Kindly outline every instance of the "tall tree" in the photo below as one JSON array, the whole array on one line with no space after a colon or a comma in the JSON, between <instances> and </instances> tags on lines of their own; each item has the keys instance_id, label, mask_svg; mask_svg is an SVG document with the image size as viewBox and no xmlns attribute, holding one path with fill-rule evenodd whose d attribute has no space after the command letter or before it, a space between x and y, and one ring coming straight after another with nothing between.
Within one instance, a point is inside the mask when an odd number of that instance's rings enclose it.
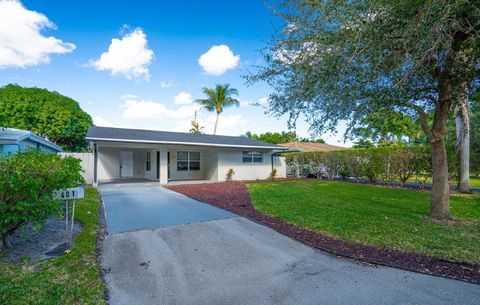
<instances>
[{"instance_id":1,"label":"tall tree","mask_svg":"<svg viewBox=\"0 0 480 305\"><path fill-rule=\"evenodd\" d=\"M385 110L381 110L371 114L360 120L359 126L352 129L352 136L360 140L365 140L378 145L391 145L399 143L405 143L409 144L418 142L422 135L421 127L418 121L402 113Z\"/></svg>"},{"instance_id":2,"label":"tall tree","mask_svg":"<svg viewBox=\"0 0 480 305\"><path fill-rule=\"evenodd\" d=\"M238 96L238 92L236 88L231 88L229 84L225 84L223 85L217 84L214 89L208 88L206 87L202 88L203 92L207 97L206 99L196 99L195 102L200 104L201 109L205 109L211 112L216 112L216 118L214 130L213 134L215 135L217 130L218 123L220 114L223 112L224 108L234 106L239 107L240 103L234 96Z\"/></svg>"},{"instance_id":3,"label":"tall tree","mask_svg":"<svg viewBox=\"0 0 480 305\"><path fill-rule=\"evenodd\" d=\"M420 0L391 1L387 0L319 1L285 0L276 7L275 12L284 20L284 30L279 32L264 52L266 64L252 75L246 76L249 82L266 81L275 89L269 98L269 113L280 116L289 113L291 126L300 114L304 114L314 129L319 133L326 129L334 130L340 120L349 122L348 134L364 118L380 110L386 110L401 113L417 118L432 147L433 181L431 200L430 217L438 219L451 219L449 200L448 169L445 141L447 119L458 101L456 97L461 91L461 83L473 87L480 74L478 67L480 52L480 5L478 1ZM427 119L430 112L434 114L431 123Z\"/></svg>"},{"instance_id":4,"label":"tall tree","mask_svg":"<svg viewBox=\"0 0 480 305\"><path fill-rule=\"evenodd\" d=\"M58 93L39 88L26 88L16 85L10 84L0 88L0 108L1 118L0 126L30 130L39 135L44 137L68 151L81 151L88 147L85 137L88 127L93 125L90 115L83 111L77 102L70 98L62 95Z\"/></svg>"}]
</instances>

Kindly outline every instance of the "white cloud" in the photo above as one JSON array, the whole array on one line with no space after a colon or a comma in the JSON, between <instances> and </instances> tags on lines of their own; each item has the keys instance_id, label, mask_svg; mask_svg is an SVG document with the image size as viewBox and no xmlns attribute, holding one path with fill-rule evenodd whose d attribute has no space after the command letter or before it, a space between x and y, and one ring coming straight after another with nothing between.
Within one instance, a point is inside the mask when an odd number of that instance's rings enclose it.
<instances>
[{"instance_id":1,"label":"white cloud","mask_svg":"<svg viewBox=\"0 0 480 305\"><path fill-rule=\"evenodd\" d=\"M149 71L148 67L153 59L154 55L153 51L147 47L147 37L141 28L137 28L132 32L123 36L121 39L113 38L107 51L101 54L100 59L90 62L98 71L110 71L112 75L122 75L129 79L144 77L145 79L149 80Z\"/></svg>"},{"instance_id":2,"label":"white cloud","mask_svg":"<svg viewBox=\"0 0 480 305\"><path fill-rule=\"evenodd\" d=\"M41 34L41 29L56 29L55 24L50 21L46 16L38 12L26 9L18 0L0 0L0 68L11 67L23 67L36 65L50 62L50 54L63 54L71 52L75 49L75 45L71 43L67 43L52 36L46 37Z\"/></svg>"},{"instance_id":3,"label":"white cloud","mask_svg":"<svg viewBox=\"0 0 480 305\"><path fill-rule=\"evenodd\" d=\"M109 121L101 116L96 116L94 117L93 118L93 122L95 126L109 127L113 127L114 125Z\"/></svg>"},{"instance_id":4,"label":"white cloud","mask_svg":"<svg viewBox=\"0 0 480 305\"><path fill-rule=\"evenodd\" d=\"M193 99L192 95L189 93L184 92L180 92L179 94L174 97L174 100L175 104L182 105L187 105L192 103Z\"/></svg>"},{"instance_id":5,"label":"white cloud","mask_svg":"<svg viewBox=\"0 0 480 305\"><path fill-rule=\"evenodd\" d=\"M128 94L121 97L124 101L120 107L124 108L123 117L127 119L147 119L170 118L180 119L185 118L191 118L193 119L195 111L199 109L198 105L193 104L187 105L183 105L179 108L175 109L168 108L165 104L158 102L143 100L131 94Z\"/></svg>"},{"instance_id":6,"label":"white cloud","mask_svg":"<svg viewBox=\"0 0 480 305\"><path fill-rule=\"evenodd\" d=\"M160 87L163 88L168 88L173 86L174 84L173 82L167 81L161 81L160 83Z\"/></svg>"},{"instance_id":7,"label":"white cloud","mask_svg":"<svg viewBox=\"0 0 480 305\"><path fill-rule=\"evenodd\" d=\"M240 56L233 53L228 46L224 45L215 45L210 48L207 52L201 55L198 61L199 64L207 74L218 76L223 74L229 70L234 68L239 64Z\"/></svg>"},{"instance_id":8,"label":"white cloud","mask_svg":"<svg viewBox=\"0 0 480 305\"><path fill-rule=\"evenodd\" d=\"M231 129L235 127L235 128L248 122L248 121L243 118L242 115L238 114L235 114L231 115L220 115L217 130L218 135L223 133L225 129ZM207 118L207 128L213 130L216 118L216 115L212 115ZM235 131L238 133L237 129Z\"/></svg>"}]
</instances>

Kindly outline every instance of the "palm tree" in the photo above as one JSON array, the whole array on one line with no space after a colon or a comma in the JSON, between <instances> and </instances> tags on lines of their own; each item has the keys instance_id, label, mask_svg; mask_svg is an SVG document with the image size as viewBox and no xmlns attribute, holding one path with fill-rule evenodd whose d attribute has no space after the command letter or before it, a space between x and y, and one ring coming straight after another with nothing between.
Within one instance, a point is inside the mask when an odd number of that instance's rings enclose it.
<instances>
[{"instance_id":1,"label":"palm tree","mask_svg":"<svg viewBox=\"0 0 480 305\"><path fill-rule=\"evenodd\" d=\"M233 106L239 107L240 103L238 100L232 97L238 95L237 89L231 88L229 84L221 85L217 83L215 89L204 87L202 89L203 93L208 97L205 99L196 99L195 102L200 104L200 109L205 109L211 112L216 112L216 120L213 134L215 135L216 133L219 117L223 110L228 107Z\"/></svg>"}]
</instances>

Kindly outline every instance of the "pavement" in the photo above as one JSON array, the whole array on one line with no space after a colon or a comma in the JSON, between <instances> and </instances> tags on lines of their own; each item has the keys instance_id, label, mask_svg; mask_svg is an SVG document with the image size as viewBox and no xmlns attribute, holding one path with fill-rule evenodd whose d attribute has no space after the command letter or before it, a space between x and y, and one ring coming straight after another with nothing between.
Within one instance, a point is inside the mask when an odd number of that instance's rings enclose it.
<instances>
[{"instance_id":1,"label":"pavement","mask_svg":"<svg viewBox=\"0 0 480 305\"><path fill-rule=\"evenodd\" d=\"M104 270L110 304L150 304L193 304L197 305L258 304L408 304L480 304L480 286L459 281L385 267L360 264L352 260L336 257L304 245L259 224L227 212L221 217L215 212L212 219L205 219L204 215L197 221L176 215L169 215L178 221L171 225L160 222L157 228L109 234L104 241L101 263ZM147 200L183 202L185 195L165 191L159 186L143 188L146 185L128 186L123 185L118 188L125 200L144 207L143 199ZM118 195L105 196L103 185L102 191L107 212L107 225L119 222L111 219L116 206L124 208L122 204L112 205L110 201L114 197L117 203L121 201ZM163 215L161 219L169 219L165 214L185 211L173 208L162 210L170 204L164 203L150 204L150 208L160 210L150 212L156 215ZM189 207L202 212L205 208ZM198 206L207 205L194 200ZM127 218L130 224L133 218ZM112 191L109 186L105 191ZM180 219L187 219L181 224Z\"/></svg>"},{"instance_id":2,"label":"pavement","mask_svg":"<svg viewBox=\"0 0 480 305\"><path fill-rule=\"evenodd\" d=\"M142 183L113 183L101 185L100 188L105 208L107 226L110 233L117 233L131 231L148 229L194 222L226 218L235 216L234 214L207 204L197 201L188 197L165 188L154 182Z\"/></svg>"}]
</instances>

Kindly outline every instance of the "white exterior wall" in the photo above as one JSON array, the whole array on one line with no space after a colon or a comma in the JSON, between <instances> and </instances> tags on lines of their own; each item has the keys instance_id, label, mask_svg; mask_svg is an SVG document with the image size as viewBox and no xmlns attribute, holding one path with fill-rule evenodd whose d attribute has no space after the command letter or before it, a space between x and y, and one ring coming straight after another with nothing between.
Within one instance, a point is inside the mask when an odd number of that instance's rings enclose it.
<instances>
[{"instance_id":1,"label":"white exterior wall","mask_svg":"<svg viewBox=\"0 0 480 305\"><path fill-rule=\"evenodd\" d=\"M262 151L263 157L263 163L243 163L242 156L243 151L252 149L212 147L202 147L165 145L131 144L127 147L123 147L121 143L109 143L108 146L103 143L99 143L98 154L98 182L120 179L120 151L127 151L133 152L133 178L140 178L160 181L161 184L166 184L168 180L208 180L212 182L222 181L226 181L226 174L229 168L233 168L235 172L233 180L262 180L268 178L272 169L272 161L271 156L274 151L268 150ZM200 152L200 170L196 171L177 171L177 151L189 151ZM273 158L275 167L277 170L277 178L282 178L286 177L286 167L284 158L277 156ZM151 171L146 171L146 152L151 151ZM167 181L167 152L170 152L170 176ZM160 151L160 166L159 179L157 177L157 151ZM93 177L93 158L91 159L92 171L91 177Z\"/></svg>"},{"instance_id":2,"label":"white exterior wall","mask_svg":"<svg viewBox=\"0 0 480 305\"><path fill-rule=\"evenodd\" d=\"M243 163L242 154L243 150L221 150L218 155L218 181L225 181L227 172L231 167L235 173L232 179L235 180L262 180L268 178L272 170L271 156L273 152L271 151L263 151L263 158L262 163ZM286 175L286 168L284 158L274 157L275 164L277 171L277 178L284 178Z\"/></svg>"}]
</instances>

